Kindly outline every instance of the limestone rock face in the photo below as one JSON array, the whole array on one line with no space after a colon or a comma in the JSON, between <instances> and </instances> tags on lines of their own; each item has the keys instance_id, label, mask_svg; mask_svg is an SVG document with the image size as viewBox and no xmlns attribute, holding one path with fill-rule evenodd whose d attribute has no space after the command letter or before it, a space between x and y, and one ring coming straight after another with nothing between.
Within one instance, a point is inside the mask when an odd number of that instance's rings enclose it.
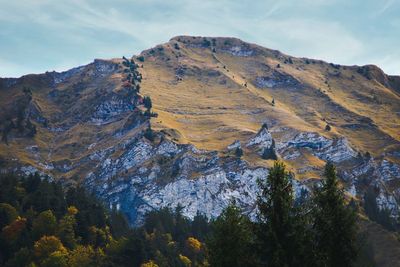
<instances>
[{"instance_id":1,"label":"limestone rock face","mask_svg":"<svg viewBox=\"0 0 400 267\"><path fill-rule=\"evenodd\" d=\"M263 126L258 133L254 137L250 139L246 146L249 147L255 146L256 147L260 149L266 148L270 148L273 142L273 139L271 134L266 126Z\"/></svg>"},{"instance_id":2,"label":"limestone rock face","mask_svg":"<svg viewBox=\"0 0 400 267\"><path fill-rule=\"evenodd\" d=\"M390 210L393 217L399 216L400 185L399 84L398 77L386 75L377 68L342 66L315 60L294 57L233 38L217 38L178 36L168 42L145 51L138 57L134 58L138 65L127 59L97 60L89 64L66 71L24 76L20 78L0 78L0 135L8 132L9 142L0 144L0 172L17 171L26 174L37 172L58 179L68 186L81 184L101 198L106 204L122 210L133 224L139 224L146 212L156 208L183 206L183 214L191 218L198 212L214 218L234 199L253 220L256 213L255 201L258 193L257 180L266 178L275 157L285 162L293 173L293 189L297 197L311 190L322 176L324 164L329 160L335 164L346 194L361 201L367 189L376 190L378 207ZM144 96L151 97L152 109L159 116L147 111L143 104ZM332 126L330 131L325 130L326 125Z\"/></svg>"},{"instance_id":3,"label":"limestone rock face","mask_svg":"<svg viewBox=\"0 0 400 267\"><path fill-rule=\"evenodd\" d=\"M314 155L321 159L325 160L329 160L335 163L337 163L348 160L357 156L357 152L352 149L345 138L329 139L316 133L310 132L301 132L292 139L288 140L284 143L278 145L279 150L282 151L292 148L297 149L301 149L303 148L308 150Z\"/></svg>"}]
</instances>

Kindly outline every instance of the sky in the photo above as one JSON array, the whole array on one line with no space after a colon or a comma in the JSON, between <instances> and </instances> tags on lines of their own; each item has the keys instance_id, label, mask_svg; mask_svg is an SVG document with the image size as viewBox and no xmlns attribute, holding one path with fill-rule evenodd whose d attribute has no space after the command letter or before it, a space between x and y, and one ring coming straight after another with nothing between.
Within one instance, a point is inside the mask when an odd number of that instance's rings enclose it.
<instances>
[{"instance_id":1,"label":"sky","mask_svg":"<svg viewBox=\"0 0 400 267\"><path fill-rule=\"evenodd\" d=\"M249 0L245 1L227 0L115 0L65 0L0 0L0 77L17 77L30 73L41 73L47 71L62 71L91 62L96 58L112 58L133 55L158 44L166 42L171 38L178 35L189 35L215 37L235 37L295 56L319 59L338 64L353 65L376 64L388 74L400 75L400 0Z\"/></svg>"}]
</instances>

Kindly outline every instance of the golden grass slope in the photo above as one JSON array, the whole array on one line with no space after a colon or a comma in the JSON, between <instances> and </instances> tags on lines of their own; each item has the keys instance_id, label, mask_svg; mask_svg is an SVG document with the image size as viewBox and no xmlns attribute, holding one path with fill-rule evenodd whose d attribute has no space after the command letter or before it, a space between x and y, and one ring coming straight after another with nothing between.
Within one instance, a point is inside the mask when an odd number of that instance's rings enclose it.
<instances>
[{"instance_id":1,"label":"golden grass slope","mask_svg":"<svg viewBox=\"0 0 400 267\"><path fill-rule=\"evenodd\" d=\"M374 78L360 74L357 66L339 66L321 61L290 57L279 52L243 42L232 38L209 38L178 36L167 43L143 52L144 59L142 72L144 77L142 89L143 94L150 95L153 100L155 111L160 115L152 121L154 129L173 129L173 137L183 143L192 143L200 148L212 150L223 150L236 139L244 140L258 131L262 123L267 122L274 132L275 127L304 131L314 131L327 136L345 136L350 140L351 144L361 151L368 151L377 156L383 153L398 150L400 137L400 96L395 90L380 83ZM277 86L260 88L257 84L257 77L272 77L277 73L297 81L298 85L294 86L282 84ZM332 127L331 132L326 132L325 127L328 122ZM275 98L275 107L270 103ZM275 133L274 137L279 138L279 133ZM204 39L212 44L206 45ZM240 48L244 54L240 54Z\"/></svg>"}]
</instances>

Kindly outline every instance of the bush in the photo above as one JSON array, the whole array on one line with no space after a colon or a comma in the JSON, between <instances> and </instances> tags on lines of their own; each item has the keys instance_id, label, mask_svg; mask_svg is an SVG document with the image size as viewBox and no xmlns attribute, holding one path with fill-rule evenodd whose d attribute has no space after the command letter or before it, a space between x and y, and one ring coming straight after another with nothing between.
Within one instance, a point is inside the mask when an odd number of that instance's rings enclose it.
<instances>
[{"instance_id":1,"label":"bush","mask_svg":"<svg viewBox=\"0 0 400 267\"><path fill-rule=\"evenodd\" d=\"M140 56L137 57L137 58L140 62L144 62L144 56L142 55Z\"/></svg>"},{"instance_id":2,"label":"bush","mask_svg":"<svg viewBox=\"0 0 400 267\"><path fill-rule=\"evenodd\" d=\"M211 43L208 39L204 38L202 44L203 47L210 47L211 45Z\"/></svg>"},{"instance_id":3,"label":"bush","mask_svg":"<svg viewBox=\"0 0 400 267\"><path fill-rule=\"evenodd\" d=\"M325 127L325 131L331 131L331 127L328 123Z\"/></svg>"},{"instance_id":4,"label":"bush","mask_svg":"<svg viewBox=\"0 0 400 267\"><path fill-rule=\"evenodd\" d=\"M241 158L243 154L243 150L239 147L237 147L235 151L235 153L236 157Z\"/></svg>"},{"instance_id":5,"label":"bush","mask_svg":"<svg viewBox=\"0 0 400 267\"><path fill-rule=\"evenodd\" d=\"M146 129L146 130L144 134L144 137L150 141L154 141L154 135L153 131L150 126Z\"/></svg>"},{"instance_id":6,"label":"bush","mask_svg":"<svg viewBox=\"0 0 400 267\"><path fill-rule=\"evenodd\" d=\"M145 107L146 107L148 111L150 111L152 107L152 102L150 97L146 96L143 98L143 103Z\"/></svg>"}]
</instances>

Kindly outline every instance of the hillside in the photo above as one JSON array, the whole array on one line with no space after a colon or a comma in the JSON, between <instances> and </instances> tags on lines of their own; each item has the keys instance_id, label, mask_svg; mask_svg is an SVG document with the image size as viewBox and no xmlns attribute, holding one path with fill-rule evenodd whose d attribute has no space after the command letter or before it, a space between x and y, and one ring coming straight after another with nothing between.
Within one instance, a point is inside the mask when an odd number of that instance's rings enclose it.
<instances>
[{"instance_id":1,"label":"hillside","mask_svg":"<svg viewBox=\"0 0 400 267\"><path fill-rule=\"evenodd\" d=\"M66 185L80 183L99 195L108 203L126 212L132 224L137 222L146 211L162 206L184 205L184 215L193 217L199 209L208 216L217 216L232 197L254 217L254 202L257 192L256 179L266 176L275 154L286 163L294 175L297 190L308 189L317 182L326 160L336 163L347 194L361 201L365 191L370 188L374 189L379 207L389 209L393 217L398 215L400 166L400 77L386 75L376 66L343 66L312 59L297 58L233 38L212 38L180 36L132 57L138 66L123 59L101 60L60 73L55 72L0 79L0 126L2 133L0 156L3 171L16 170L26 173L38 171L61 179ZM132 82L140 85L140 93L131 93L132 70L140 72L140 80ZM153 115L144 111L143 96L151 97ZM234 154L238 147L244 151L241 160ZM153 130L149 136L149 126Z\"/></svg>"},{"instance_id":2,"label":"hillside","mask_svg":"<svg viewBox=\"0 0 400 267\"><path fill-rule=\"evenodd\" d=\"M400 138L399 103L400 98L398 81L400 78L387 76L375 66L342 66L305 58L294 58L277 51L267 49L232 38L207 38L182 36L173 38L170 42L145 51L141 54L146 59L143 63L143 93L151 96L154 101L154 106L160 117L152 122L160 129L174 129L179 141L194 144L198 147L210 150L222 150L236 139L244 140L259 130L261 124L267 122L271 129L288 127L296 131L312 131L328 137L344 136L361 151L368 151L375 156L381 156L384 150L389 157L393 151L398 151ZM325 132L326 123L332 126L332 132ZM393 161L398 162L398 158L392 156ZM275 107L270 103L275 98Z\"/></svg>"}]
</instances>

